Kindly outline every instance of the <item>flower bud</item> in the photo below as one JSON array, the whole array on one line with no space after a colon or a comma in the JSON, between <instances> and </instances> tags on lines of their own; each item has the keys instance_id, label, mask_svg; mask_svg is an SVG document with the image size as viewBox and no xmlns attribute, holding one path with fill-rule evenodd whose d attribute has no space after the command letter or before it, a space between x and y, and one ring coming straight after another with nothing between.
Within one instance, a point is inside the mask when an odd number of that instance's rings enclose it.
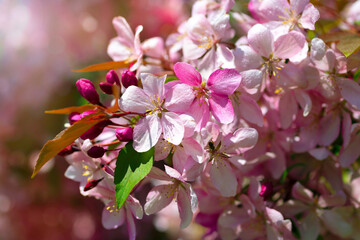
<instances>
[{"instance_id":1,"label":"flower bud","mask_svg":"<svg viewBox=\"0 0 360 240\"><path fill-rule=\"evenodd\" d=\"M91 180L88 182L87 183L84 188L84 191L88 191L94 188L98 185L98 183L102 181L104 178L101 178L97 180Z\"/></svg>"},{"instance_id":2,"label":"flower bud","mask_svg":"<svg viewBox=\"0 0 360 240\"><path fill-rule=\"evenodd\" d=\"M271 182L265 182L261 184L261 190L259 194L261 196L266 200L267 199L273 194L273 186Z\"/></svg>"},{"instance_id":3,"label":"flower bud","mask_svg":"<svg viewBox=\"0 0 360 240\"><path fill-rule=\"evenodd\" d=\"M106 120L99 123L98 123L92 127L90 129L80 136L83 140L89 139L93 139L100 135L105 127L113 122L109 121L111 120Z\"/></svg>"},{"instance_id":4,"label":"flower bud","mask_svg":"<svg viewBox=\"0 0 360 240\"><path fill-rule=\"evenodd\" d=\"M94 104L100 104L99 96L93 84L90 80L85 79L81 79L76 82L76 84L77 88L81 96L83 97L91 103Z\"/></svg>"},{"instance_id":5,"label":"flower bud","mask_svg":"<svg viewBox=\"0 0 360 240\"><path fill-rule=\"evenodd\" d=\"M133 129L130 127L126 127L128 128L120 128L116 129L116 136L119 140L124 142L133 140Z\"/></svg>"},{"instance_id":6,"label":"flower bud","mask_svg":"<svg viewBox=\"0 0 360 240\"><path fill-rule=\"evenodd\" d=\"M114 70L110 70L106 75L106 79L108 83L113 84L121 85L120 84L120 80L117 74Z\"/></svg>"},{"instance_id":7,"label":"flower bud","mask_svg":"<svg viewBox=\"0 0 360 240\"><path fill-rule=\"evenodd\" d=\"M135 75L134 72L127 70L126 70L122 73L122 77L121 80L122 84L125 88L129 88L128 87L133 85L136 86L138 85L138 80Z\"/></svg>"},{"instance_id":8,"label":"flower bud","mask_svg":"<svg viewBox=\"0 0 360 240\"><path fill-rule=\"evenodd\" d=\"M103 156L105 152L105 149L101 147L97 146L94 146L90 148L87 152L88 155L92 158L99 158Z\"/></svg>"},{"instance_id":9,"label":"flower bud","mask_svg":"<svg viewBox=\"0 0 360 240\"><path fill-rule=\"evenodd\" d=\"M69 119L69 123L72 125L73 124L77 121L81 120L81 114L76 112L72 112L71 114L70 112L68 119Z\"/></svg>"},{"instance_id":10,"label":"flower bud","mask_svg":"<svg viewBox=\"0 0 360 240\"><path fill-rule=\"evenodd\" d=\"M60 156L64 157L69 155L76 151L78 151L71 146L73 145L68 145L68 146L61 150L58 154Z\"/></svg>"},{"instance_id":11,"label":"flower bud","mask_svg":"<svg viewBox=\"0 0 360 240\"><path fill-rule=\"evenodd\" d=\"M109 95L113 94L113 89L112 91L113 84L112 84L108 82L102 82L100 83L99 84L99 85L101 89L105 94L109 94Z\"/></svg>"}]
</instances>

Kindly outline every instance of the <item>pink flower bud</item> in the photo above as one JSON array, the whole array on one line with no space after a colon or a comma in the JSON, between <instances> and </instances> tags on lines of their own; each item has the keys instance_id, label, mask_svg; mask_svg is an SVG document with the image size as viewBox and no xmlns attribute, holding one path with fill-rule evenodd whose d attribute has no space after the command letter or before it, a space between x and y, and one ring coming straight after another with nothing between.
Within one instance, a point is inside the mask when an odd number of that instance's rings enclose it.
<instances>
[{"instance_id":1,"label":"pink flower bud","mask_svg":"<svg viewBox=\"0 0 360 240\"><path fill-rule=\"evenodd\" d=\"M129 141L133 140L133 129L130 127L126 127L128 128L120 128L116 129L116 137L121 141L126 142L124 141Z\"/></svg>"},{"instance_id":2,"label":"pink flower bud","mask_svg":"<svg viewBox=\"0 0 360 240\"><path fill-rule=\"evenodd\" d=\"M117 74L114 70L110 70L106 75L106 79L108 83L112 84L116 83L114 84L120 85L120 80Z\"/></svg>"},{"instance_id":3,"label":"pink flower bud","mask_svg":"<svg viewBox=\"0 0 360 240\"><path fill-rule=\"evenodd\" d=\"M99 84L99 85L102 91L106 94L112 95L111 94L113 93L112 86L114 85L108 82L102 82L100 83Z\"/></svg>"},{"instance_id":4,"label":"pink flower bud","mask_svg":"<svg viewBox=\"0 0 360 240\"><path fill-rule=\"evenodd\" d=\"M71 125L75 123L75 122L80 120L81 118L81 114L76 112L72 112L71 114L70 112L68 119L69 117L69 122Z\"/></svg>"},{"instance_id":5,"label":"pink flower bud","mask_svg":"<svg viewBox=\"0 0 360 240\"><path fill-rule=\"evenodd\" d=\"M83 134L81 135L81 139L85 140L88 139L93 139L95 138L102 133L103 130L107 125L113 123L109 120L106 120L99 123L98 123L92 127L87 131Z\"/></svg>"},{"instance_id":6,"label":"pink flower bud","mask_svg":"<svg viewBox=\"0 0 360 240\"><path fill-rule=\"evenodd\" d=\"M129 88L128 87L133 85L136 86L138 85L138 79L136 77L134 72L127 70L126 70L122 73L122 77L121 80L122 84L125 88Z\"/></svg>"},{"instance_id":7,"label":"pink flower bud","mask_svg":"<svg viewBox=\"0 0 360 240\"><path fill-rule=\"evenodd\" d=\"M90 80L85 79L81 79L76 82L76 84L77 88L81 96L83 97L91 103L94 104L100 104L99 96L93 84Z\"/></svg>"},{"instance_id":8,"label":"pink flower bud","mask_svg":"<svg viewBox=\"0 0 360 240\"><path fill-rule=\"evenodd\" d=\"M266 200L267 199L272 195L273 191L273 186L271 182L265 182L261 184L261 190L259 194L261 196Z\"/></svg>"},{"instance_id":9,"label":"pink flower bud","mask_svg":"<svg viewBox=\"0 0 360 240\"><path fill-rule=\"evenodd\" d=\"M99 158L103 156L105 152L105 149L101 147L97 146L94 146L90 148L87 152L88 155L93 158Z\"/></svg>"}]
</instances>

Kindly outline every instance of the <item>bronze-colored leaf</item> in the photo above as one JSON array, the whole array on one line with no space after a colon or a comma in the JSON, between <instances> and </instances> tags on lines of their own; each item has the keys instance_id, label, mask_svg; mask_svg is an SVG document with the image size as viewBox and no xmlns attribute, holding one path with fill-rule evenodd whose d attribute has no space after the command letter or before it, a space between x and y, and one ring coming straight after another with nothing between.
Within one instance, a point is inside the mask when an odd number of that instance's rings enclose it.
<instances>
[{"instance_id":1,"label":"bronze-colored leaf","mask_svg":"<svg viewBox=\"0 0 360 240\"><path fill-rule=\"evenodd\" d=\"M81 69L73 70L75 72L84 72L99 71L115 69L124 68L126 68L132 63L126 60L124 61L111 61L97 64L91 65Z\"/></svg>"}]
</instances>

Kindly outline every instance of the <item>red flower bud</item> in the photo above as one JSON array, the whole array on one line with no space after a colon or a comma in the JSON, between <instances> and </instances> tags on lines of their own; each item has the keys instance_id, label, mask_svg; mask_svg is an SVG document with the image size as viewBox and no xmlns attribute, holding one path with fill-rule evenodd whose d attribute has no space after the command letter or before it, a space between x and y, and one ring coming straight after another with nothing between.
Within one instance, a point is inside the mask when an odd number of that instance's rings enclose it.
<instances>
[{"instance_id":1,"label":"red flower bud","mask_svg":"<svg viewBox=\"0 0 360 240\"><path fill-rule=\"evenodd\" d=\"M69 145L66 147L58 153L58 155L64 157L69 155L76 151L78 151L71 146L73 145Z\"/></svg>"},{"instance_id":2,"label":"red flower bud","mask_svg":"<svg viewBox=\"0 0 360 240\"><path fill-rule=\"evenodd\" d=\"M103 156L105 152L105 149L101 147L97 146L94 146L90 148L87 152L88 155L93 158L99 158Z\"/></svg>"},{"instance_id":3,"label":"red flower bud","mask_svg":"<svg viewBox=\"0 0 360 240\"><path fill-rule=\"evenodd\" d=\"M108 83L112 84L116 83L114 84L120 85L120 80L117 74L114 70L110 70L106 75L106 79Z\"/></svg>"},{"instance_id":4,"label":"red flower bud","mask_svg":"<svg viewBox=\"0 0 360 240\"><path fill-rule=\"evenodd\" d=\"M96 187L100 181L101 181L105 178L100 178L102 179L95 180L91 180L85 185L84 190L84 191L88 191Z\"/></svg>"},{"instance_id":5,"label":"red flower bud","mask_svg":"<svg viewBox=\"0 0 360 240\"><path fill-rule=\"evenodd\" d=\"M273 186L271 182L265 182L261 184L261 190L259 195L263 197L265 200L269 198L269 196L270 198L273 192Z\"/></svg>"},{"instance_id":6,"label":"red flower bud","mask_svg":"<svg viewBox=\"0 0 360 240\"><path fill-rule=\"evenodd\" d=\"M112 123L110 120L106 120L99 123L98 123L92 127L90 129L80 136L83 140L89 139L93 139L95 138L102 133L103 129L108 125Z\"/></svg>"},{"instance_id":7,"label":"red flower bud","mask_svg":"<svg viewBox=\"0 0 360 240\"><path fill-rule=\"evenodd\" d=\"M108 82L102 82L100 83L99 84L99 85L101 89L105 94L109 94L109 95L113 94L112 86L114 85Z\"/></svg>"},{"instance_id":8,"label":"red flower bud","mask_svg":"<svg viewBox=\"0 0 360 240\"><path fill-rule=\"evenodd\" d=\"M130 127L126 127L128 128L120 128L116 129L116 137L121 141L126 142L124 141L129 141L133 140L133 129Z\"/></svg>"},{"instance_id":9,"label":"red flower bud","mask_svg":"<svg viewBox=\"0 0 360 240\"><path fill-rule=\"evenodd\" d=\"M76 82L76 84L77 88L81 96L85 98L88 101L93 104L100 104L99 96L93 84L90 80L85 79L81 79Z\"/></svg>"},{"instance_id":10,"label":"red flower bud","mask_svg":"<svg viewBox=\"0 0 360 240\"><path fill-rule=\"evenodd\" d=\"M122 73L122 77L121 80L122 84L125 88L129 88L128 87L133 85L136 86L138 85L138 80L135 75L134 72L127 70L126 70Z\"/></svg>"}]
</instances>

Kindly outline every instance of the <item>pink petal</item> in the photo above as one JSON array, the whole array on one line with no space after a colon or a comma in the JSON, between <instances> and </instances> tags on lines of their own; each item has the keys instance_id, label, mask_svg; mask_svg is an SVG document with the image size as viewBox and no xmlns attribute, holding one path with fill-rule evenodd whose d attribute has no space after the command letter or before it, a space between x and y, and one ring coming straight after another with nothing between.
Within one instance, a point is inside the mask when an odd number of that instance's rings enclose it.
<instances>
[{"instance_id":1,"label":"pink petal","mask_svg":"<svg viewBox=\"0 0 360 240\"><path fill-rule=\"evenodd\" d=\"M234 69L219 69L217 70L211 74L206 84L211 91L219 95L230 95L237 89L241 82L241 76L239 72Z\"/></svg>"},{"instance_id":2,"label":"pink petal","mask_svg":"<svg viewBox=\"0 0 360 240\"><path fill-rule=\"evenodd\" d=\"M349 167L352 163L356 161L356 160L360 155L360 134L358 134L350 143L345 149L345 150L340 153L339 157L340 165L345 168L345 167Z\"/></svg>"},{"instance_id":3,"label":"pink petal","mask_svg":"<svg viewBox=\"0 0 360 240\"><path fill-rule=\"evenodd\" d=\"M244 194L242 194L239 198L243 207L246 211L250 218L256 218L257 215L255 207L252 203L248 196Z\"/></svg>"},{"instance_id":4,"label":"pink petal","mask_svg":"<svg viewBox=\"0 0 360 240\"><path fill-rule=\"evenodd\" d=\"M319 220L319 219L316 214L313 211L309 211L305 218L302 219L300 223L299 229L300 233L302 239L317 239L317 238L320 233L321 227Z\"/></svg>"},{"instance_id":5,"label":"pink petal","mask_svg":"<svg viewBox=\"0 0 360 240\"><path fill-rule=\"evenodd\" d=\"M174 184L170 184L166 185L160 185L155 187L148 193L144 207L145 213L148 215L156 213L170 204L174 198L174 192L175 194L174 188Z\"/></svg>"},{"instance_id":6,"label":"pink petal","mask_svg":"<svg viewBox=\"0 0 360 240\"><path fill-rule=\"evenodd\" d=\"M178 188L177 203L181 221L180 227L183 228L187 227L191 222L192 220L193 215L192 211L190 198L189 194L184 188L180 187Z\"/></svg>"},{"instance_id":7,"label":"pink petal","mask_svg":"<svg viewBox=\"0 0 360 240\"><path fill-rule=\"evenodd\" d=\"M215 162L211 164L210 171L210 175L211 181L222 196L227 197L232 197L236 195L237 189L238 184L237 179L230 165L225 160L219 159L213 161Z\"/></svg>"},{"instance_id":8,"label":"pink petal","mask_svg":"<svg viewBox=\"0 0 360 240\"><path fill-rule=\"evenodd\" d=\"M172 149L172 147L170 143L169 143L165 140L161 139L155 146L155 149L154 160L157 161L165 159L170 153L170 152Z\"/></svg>"},{"instance_id":9,"label":"pink petal","mask_svg":"<svg viewBox=\"0 0 360 240\"><path fill-rule=\"evenodd\" d=\"M341 94L345 100L346 100L351 104L355 106L359 109L360 109L360 87L358 83L352 80L344 78L338 78L338 82Z\"/></svg>"},{"instance_id":10,"label":"pink petal","mask_svg":"<svg viewBox=\"0 0 360 240\"><path fill-rule=\"evenodd\" d=\"M184 138L182 142L182 146L184 147L185 153L191 156L192 156L193 159L199 163L201 163L204 159L203 157L204 151L201 145L193 138Z\"/></svg>"},{"instance_id":11,"label":"pink petal","mask_svg":"<svg viewBox=\"0 0 360 240\"><path fill-rule=\"evenodd\" d=\"M192 66L189 64L183 62L179 62L174 65L174 71L176 75L179 79L182 82L191 86L198 86L201 84L202 80L200 73Z\"/></svg>"},{"instance_id":12,"label":"pink petal","mask_svg":"<svg viewBox=\"0 0 360 240\"><path fill-rule=\"evenodd\" d=\"M252 69L256 69L260 67L263 61L257 52L256 52L250 47L246 45L242 45L236 48L235 48L233 52L234 56L234 62L235 66L238 71L244 71Z\"/></svg>"},{"instance_id":13,"label":"pink petal","mask_svg":"<svg viewBox=\"0 0 360 240\"><path fill-rule=\"evenodd\" d=\"M132 47L133 47L131 43L131 45L125 44L123 43L121 38L117 37L112 39L111 40L107 49L107 54L115 61L122 61L126 60L132 56L134 51Z\"/></svg>"},{"instance_id":14,"label":"pink petal","mask_svg":"<svg viewBox=\"0 0 360 240\"><path fill-rule=\"evenodd\" d=\"M191 115L195 120L197 123L197 127L196 125L195 131L198 131L206 125L208 121L210 116L209 107L207 103L203 100L197 101L199 100L195 100L191 106L189 112Z\"/></svg>"},{"instance_id":15,"label":"pink petal","mask_svg":"<svg viewBox=\"0 0 360 240\"><path fill-rule=\"evenodd\" d=\"M134 41L134 34L129 25L124 17L115 17L112 22L115 29L118 35L122 40L122 42L129 45L129 46L133 45Z\"/></svg>"},{"instance_id":16,"label":"pink petal","mask_svg":"<svg viewBox=\"0 0 360 240\"><path fill-rule=\"evenodd\" d=\"M142 219L143 217L143 209L138 199L135 198L130 195L129 195L126 201L126 208L131 211L132 215L136 217L138 219Z\"/></svg>"},{"instance_id":17,"label":"pink petal","mask_svg":"<svg viewBox=\"0 0 360 240\"><path fill-rule=\"evenodd\" d=\"M350 114L348 112L342 111L342 133L343 143L343 147L346 148L350 142L351 130L352 123Z\"/></svg>"},{"instance_id":18,"label":"pink petal","mask_svg":"<svg viewBox=\"0 0 360 240\"><path fill-rule=\"evenodd\" d=\"M161 123L164 139L171 143L175 145L179 145L181 142L183 138L184 134L184 128L183 123L179 116L175 113L169 112L164 112L163 114L162 112Z\"/></svg>"},{"instance_id":19,"label":"pink petal","mask_svg":"<svg viewBox=\"0 0 360 240\"><path fill-rule=\"evenodd\" d=\"M191 40L200 44L201 44L208 39L205 37L210 37L210 38L215 35L215 33L212 28L208 20L204 15L200 14L194 16L189 19L188 20L186 26L188 35Z\"/></svg>"},{"instance_id":20,"label":"pink petal","mask_svg":"<svg viewBox=\"0 0 360 240\"><path fill-rule=\"evenodd\" d=\"M229 140L229 142L224 142L225 147L224 150L225 152L230 154L234 152L236 149L241 148L249 148L254 147L257 142L258 138L258 133L256 129L252 128L238 128L233 134Z\"/></svg>"},{"instance_id":21,"label":"pink petal","mask_svg":"<svg viewBox=\"0 0 360 240\"><path fill-rule=\"evenodd\" d=\"M260 55L268 58L273 51L273 36L270 30L264 26L260 24L257 24L251 28L248 33L248 40L249 44L252 48L254 50Z\"/></svg>"},{"instance_id":22,"label":"pink petal","mask_svg":"<svg viewBox=\"0 0 360 240\"><path fill-rule=\"evenodd\" d=\"M136 238L136 228L135 224L134 219L130 210L126 209L126 217L127 227L129 238L129 240L135 240Z\"/></svg>"},{"instance_id":23,"label":"pink petal","mask_svg":"<svg viewBox=\"0 0 360 240\"><path fill-rule=\"evenodd\" d=\"M148 115L144 118L140 119L136 125L135 124L133 136L134 140L133 145L134 149L138 152L145 152L151 149L157 143L160 136L162 132L162 128L159 117L155 115Z\"/></svg>"},{"instance_id":24,"label":"pink petal","mask_svg":"<svg viewBox=\"0 0 360 240\"><path fill-rule=\"evenodd\" d=\"M301 51L304 45L306 40L304 35L296 31L292 31L287 34L278 37L274 43L274 55L278 57L283 59L290 58Z\"/></svg>"},{"instance_id":25,"label":"pink petal","mask_svg":"<svg viewBox=\"0 0 360 240\"><path fill-rule=\"evenodd\" d=\"M310 149L309 154L318 160L323 160L327 158L331 153L330 152L327 148L315 148L311 150Z\"/></svg>"},{"instance_id":26,"label":"pink petal","mask_svg":"<svg viewBox=\"0 0 360 240\"><path fill-rule=\"evenodd\" d=\"M340 130L340 116L335 112L334 112L325 116L320 122L319 136L320 136L319 140L319 144L323 146L328 146L334 141L335 141L339 134Z\"/></svg>"},{"instance_id":27,"label":"pink petal","mask_svg":"<svg viewBox=\"0 0 360 240\"><path fill-rule=\"evenodd\" d=\"M145 113L145 112L153 107L149 99L150 98L143 89L140 88L135 86L129 86L119 100L119 107L125 111L128 111L140 113Z\"/></svg>"},{"instance_id":28,"label":"pink petal","mask_svg":"<svg viewBox=\"0 0 360 240\"><path fill-rule=\"evenodd\" d=\"M290 0L290 5L291 9L295 11L296 15L300 14L301 13L302 13L305 8L305 7L309 2L309 0Z\"/></svg>"},{"instance_id":29,"label":"pink petal","mask_svg":"<svg viewBox=\"0 0 360 240\"><path fill-rule=\"evenodd\" d=\"M352 221L350 219L346 219L337 212L333 210L320 210L319 212L318 210L318 215L322 221L322 222L329 231L342 238L348 238L352 235L353 229L351 225L347 220L348 220Z\"/></svg>"},{"instance_id":30,"label":"pink petal","mask_svg":"<svg viewBox=\"0 0 360 240\"><path fill-rule=\"evenodd\" d=\"M241 95L240 97L238 109L239 109L239 113L243 119L244 118L247 121L254 124L259 125L257 126L262 127L264 122L264 118L262 114L261 110L256 101L249 97L244 95Z\"/></svg>"},{"instance_id":31,"label":"pink petal","mask_svg":"<svg viewBox=\"0 0 360 240\"><path fill-rule=\"evenodd\" d=\"M182 47L184 59L189 60L193 60L198 59L203 56L206 52L208 50L204 47L201 47L201 44L197 44L187 37L184 38Z\"/></svg>"},{"instance_id":32,"label":"pink petal","mask_svg":"<svg viewBox=\"0 0 360 240\"><path fill-rule=\"evenodd\" d=\"M166 92L164 107L170 111L175 112L184 112L188 110L188 109L192 103L195 97L192 87L186 84L176 84L176 85L168 89Z\"/></svg>"},{"instance_id":33,"label":"pink petal","mask_svg":"<svg viewBox=\"0 0 360 240\"><path fill-rule=\"evenodd\" d=\"M305 117L310 113L312 106L312 101L308 93L304 91L300 90L295 90L294 93L295 93L295 97L297 101L300 105L303 110L303 116Z\"/></svg>"},{"instance_id":34,"label":"pink petal","mask_svg":"<svg viewBox=\"0 0 360 240\"><path fill-rule=\"evenodd\" d=\"M315 30L315 25L316 21L320 18L320 14L318 10L311 4L308 4L305 8L300 19L299 18L299 23L301 24L303 28L311 30Z\"/></svg>"},{"instance_id":35,"label":"pink petal","mask_svg":"<svg viewBox=\"0 0 360 240\"><path fill-rule=\"evenodd\" d=\"M169 181L173 180L162 170L156 167L152 167L151 171L150 172L147 176L148 177L160 180Z\"/></svg>"},{"instance_id":36,"label":"pink petal","mask_svg":"<svg viewBox=\"0 0 360 240\"><path fill-rule=\"evenodd\" d=\"M141 73L140 76L142 82L143 88L143 89L150 98L151 99L157 102L161 102L164 97L164 84L166 79L166 75L165 75L161 77L157 77L154 75L147 73ZM138 96L133 96L136 97Z\"/></svg>"},{"instance_id":37,"label":"pink petal","mask_svg":"<svg viewBox=\"0 0 360 240\"><path fill-rule=\"evenodd\" d=\"M171 177L182 181L182 179L181 175L177 170L166 165L165 166L165 172Z\"/></svg>"},{"instance_id":38,"label":"pink petal","mask_svg":"<svg viewBox=\"0 0 360 240\"><path fill-rule=\"evenodd\" d=\"M149 39L148 39L142 43L142 49L145 55L154 58L162 58L165 53L165 49L164 40L160 37L154 37Z\"/></svg>"},{"instance_id":39,"label":"pink petal","mask_svg":"<svg viewBox=\"0 0 360 240\"><path fill-rule=\"evenodd\" d=\"M307 189L302 185L298 182L296 182L293 187L291 192L293 197L296 199L308 204L312 204L314 202L313 193L308 189Z\"/></svg>"},{"instance_id":40,"label":"pink petal","mask_svg":"<svg viewBox=\"0 0 360 240\"><path fill-rule=\"evenodd\" d=\"M263 78L263 72L259 70L252 69L250 70L249 70L241 72L242 80L239 88L243 88L247 93L251 94L255 94L259 92Z\"/></svg>"},{"instance_id":41,"label":"pink petal","mask_svg":"<svg viewBox=\"0 0 360 240\"><path fill-rule=\"evenodd\" d=\"M116 209L117 211L116 203L112 201L111 200L104 208L102 214L102 225L103 225L105 229L115 229L123 224L125 220L125 213L124 208L119 209L117 213Z\"/></svg>"},{"instance_id":42,"label":"pink petal","mask_svg":"<svg viewBox=\"0 0 360 240\"><path fill-rule=\"evenodd\" d=\"M214 93L213 93L209 99L210 110L216 120L223 124L227 124L232 122L234 118L234 112L231 101L228 97L221 96Z\"/></svg>"},{"instance_id":43,"label":"pink petal","mask_svg":"<svg viewBox=\"0 0 360 240\"><path fill-rule=\"evenodd\" d=\"M286 92L280 99L279 104L280 120L282 128L285 129L289 128L291 125L296 116L298 109L298 107L294 97L293 96L291 92Z\"/></svg>"}]
</instances>

